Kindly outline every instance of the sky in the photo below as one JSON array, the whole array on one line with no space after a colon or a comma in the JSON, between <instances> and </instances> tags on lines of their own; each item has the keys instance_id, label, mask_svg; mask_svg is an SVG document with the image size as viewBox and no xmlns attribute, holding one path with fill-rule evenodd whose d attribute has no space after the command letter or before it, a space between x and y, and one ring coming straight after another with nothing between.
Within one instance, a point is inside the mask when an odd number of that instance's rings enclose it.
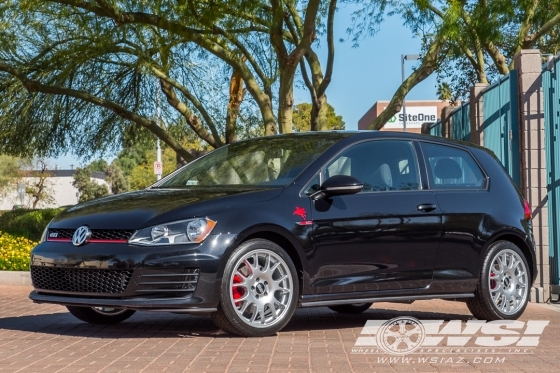
<instances>
[{"instance_id":1,"label":"sky","mask_svg":"<svg viewBox=\"0 0 560 373\"><path fill-rule=\"evenodd\" d=\"M379 31L375 36L366 38L360 42L359 47L353 49L351 41L342 42L336 42L335 58L332 81L327 90L327 100L334 107L337 114L342 116L348 130L356 130L358 121L378 100L389 100L402 82L400 58L402 54L417 54L421 52L419 38L414 38L412 33L404 26L401 18L387 17L380 27ZM437 99L435 74L432 75L412 89L406 97L410 100L432 100ZM335 40L342 38L347 38L346 30L350 22L352 11L351 6L341 6L336 14L335 23ZM70 154L50 161L52 165L60 165L62 169L69 169L70 165L79 166L92 160L80 160ZM301 89L296 88L294 94L294 103L310 102L309 93L305 88ZM316 50L321 59L322 64L326 65L327 43L321 40L321 47ZM406 61L405 66L405 75L409 75L412 71L413 67L418 65L418 61Z\"/></svg>"}]
</instances>

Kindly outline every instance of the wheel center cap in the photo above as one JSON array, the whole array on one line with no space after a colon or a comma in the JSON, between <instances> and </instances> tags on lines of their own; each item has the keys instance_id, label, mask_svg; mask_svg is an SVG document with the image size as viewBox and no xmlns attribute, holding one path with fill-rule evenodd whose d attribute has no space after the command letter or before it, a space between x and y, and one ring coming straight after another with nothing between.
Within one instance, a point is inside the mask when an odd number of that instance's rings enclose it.
<instances>
[{"instance_id":1,"label":"wheel center cap","mask_svg":"<svg viewBox=\"0 0 560 373\"><path fill-rule=\"evenodd\" d=\"M510 285L510 281L509 277L505 277L503 282L505 287L509 287Z\"/></svg>"},{"instance_id":2,"label":"wheel center cap","mask_svg":"<svg viewBox=\"0 0 560 373\"><path fill-rule=\"evenodd\" d=\"M260 284L257 284L255 288L256 292L256 293L260 295L264 293L265 289L265 287L262 283L258 283Z\"/></svg>"}]
</instances>

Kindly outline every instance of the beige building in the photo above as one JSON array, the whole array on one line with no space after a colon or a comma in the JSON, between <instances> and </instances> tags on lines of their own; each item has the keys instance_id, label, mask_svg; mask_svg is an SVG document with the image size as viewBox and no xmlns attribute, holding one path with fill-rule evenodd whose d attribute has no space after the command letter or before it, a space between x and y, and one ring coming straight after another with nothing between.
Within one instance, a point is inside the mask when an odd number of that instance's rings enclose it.
<instances>
[{"instance_id":1,"label":"beige building","mask_svg":"<svg viewBox=\"0 0 560 373\"><path fill-rule=\"evenodd\" d=\"M78 201L78 189L73 186L75 170L47 170L52 176L47 178L45 185L55 201L47 204L43 203L39 203L38 208L51 208L70 205L75 205ZM0 210L11 210L15 204L19 206L20 202L17 191L17 185L13 185L13 189L9 187L0 194ZM95 183L109 186L105 180L105 174L101 172L92 172L91 180ZM38 178L30 177L23 177L22 182L27 185L38 181ZM25 195L23 206L28 207L32 204L28 195Z\"/></svg>"},{"instance_id":2,"label":"beige building","mask_svg":"<svg viewBox=\"0 0 560 373\"><path fill-rule=\"evenodd\" d=\"M441 118L441 113L443 108L449 105L447 102L439 100L406 100L406 122L407 132L420 133L422 124L435 122ZM377 101L363 116L358 123L358 130L367 130L369 125L383 112L388 105L390 101ZM381 130L390 131L403 131L404 115L402 108L401 111L390 120Z\"/></svg>"}]
</instances>

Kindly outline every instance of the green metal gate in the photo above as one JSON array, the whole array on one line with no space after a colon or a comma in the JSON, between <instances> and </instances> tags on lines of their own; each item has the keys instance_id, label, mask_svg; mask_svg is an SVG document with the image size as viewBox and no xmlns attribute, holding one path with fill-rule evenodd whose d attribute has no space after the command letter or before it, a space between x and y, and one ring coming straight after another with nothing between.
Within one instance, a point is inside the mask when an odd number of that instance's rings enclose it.
<instances>
[{"instance_id":1,"label":"green metal gate","mask_svg":"<svg viewBox=\"0 0 560 373\"><path fill-rule=\"evenodd\" d=\"M439 118L436 122L431 125L429 134L433 136L437 136L441 137L442 135L442 123L440 119Z\"/></svg>"},{"instance_id":2,"label":"green metal gate","mask_svg":"<svg viewBox=\"0 0 560 373\"><path fill-rule=\"evenodd\" d=\"M560 260L560 167L560 81L559 77L560 59L556 57L556 60L550 63L546 69L542 73L545 121L545 138L547 177L549 232L549 245L550 281L551 285L560 285L560 276L559 272Z\"/></svg>"},{"instance_id":3,"label":"green metal gate","mask_svg":"<svg viewBox=\"0 0 560 373\"><path fill-rule=\"evenodd\" d=\"M450 114L452 125L451 137L454 139L470 142L471 138L470 137L471 128L470 123L470 103L465 103L453 112Z\"/></svg>"},{"instance_id":4,"label":"green metal gate","mask_svg":"<svg viewBox=\"0 0 560 373\"><path fill-rule=\"evenodd\" d=\"M519 138L517 80L517 72L512 70L509 74L482 92L483 100L483 122L484 146L494 152L516 184L520 187Z\"/></svg>"}]
</instances>

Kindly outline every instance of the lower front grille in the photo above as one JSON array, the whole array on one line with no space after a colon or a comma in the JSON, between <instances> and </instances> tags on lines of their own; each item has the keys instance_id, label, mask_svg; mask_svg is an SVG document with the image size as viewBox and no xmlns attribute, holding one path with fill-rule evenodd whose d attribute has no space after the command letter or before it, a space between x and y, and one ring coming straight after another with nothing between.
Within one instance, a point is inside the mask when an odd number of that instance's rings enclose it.
<instances>
[{"instance_id":1,"label":"lower front grille","mask_svg":"<svg viewBox=\"0 0 560 373\"><path fill-rule=\"evenodd\" d=\"M35 266L31 266L31 275L33 286L38 289L54 291L84 293L101 294L116 294L123 293L127 287L133 274L133 270L86 269L84 268L66 268Z\"/></svg>"},{"instance_id":2,"label":"lower front grille","mask_svg":"<svg viewBox=\"0 0 560 373\"><path fill-rule=\"evenodd\" d=\"M136 285L135 294L156 294L159 296L187 296L192 295L196 289L199 273L199 268L169 269L161 268L157 269L143 269L139 277L139 281Z\"/></svg>"}]
</instances>

